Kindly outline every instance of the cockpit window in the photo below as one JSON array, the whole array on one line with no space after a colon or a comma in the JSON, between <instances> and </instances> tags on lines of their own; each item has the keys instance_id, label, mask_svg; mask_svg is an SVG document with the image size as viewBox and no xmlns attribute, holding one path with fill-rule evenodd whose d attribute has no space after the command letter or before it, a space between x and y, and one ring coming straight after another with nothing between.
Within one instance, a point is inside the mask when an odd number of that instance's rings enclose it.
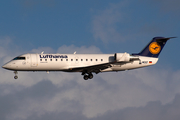
<instances>
[{"instance_id":1,"label":"cockpit window","mask_svg":"<svg viewBox=\"0 0 180 120\"><path fill-rule=\"evenodd\" d=\"M25 57L17 57L12 60L25 60Z\"/></svg>"}]
</instances>

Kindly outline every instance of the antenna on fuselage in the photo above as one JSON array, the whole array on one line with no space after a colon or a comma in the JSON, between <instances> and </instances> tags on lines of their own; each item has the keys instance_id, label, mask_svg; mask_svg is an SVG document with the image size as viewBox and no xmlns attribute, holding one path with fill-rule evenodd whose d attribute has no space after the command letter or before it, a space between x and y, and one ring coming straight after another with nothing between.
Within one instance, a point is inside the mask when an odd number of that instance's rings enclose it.
<instances>
[{"instance_id":1,"label":"antenna on fuselage","mask_svg":"<svg viewBox=\"0 0 180 120\"><path fill-rule=\"evenodd\" d=\"M76 54L76 51L73 53Z\"/></svg>"},{"instance_id":2,"label":"antenna on fuselage","mask_svg":"<svg viewBox=\"0 0 180 120\"><path fill-rule=\"evenodd\" d=\"M43 54L45 52L43 51L40 53Z\"/></svg>"}]
</instances>

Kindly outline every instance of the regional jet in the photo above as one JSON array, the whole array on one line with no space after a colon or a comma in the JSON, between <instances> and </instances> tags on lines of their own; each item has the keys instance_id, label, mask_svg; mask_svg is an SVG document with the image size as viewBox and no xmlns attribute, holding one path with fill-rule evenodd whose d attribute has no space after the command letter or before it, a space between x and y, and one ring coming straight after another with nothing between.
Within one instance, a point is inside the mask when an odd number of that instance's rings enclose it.
<instances>
[{"instance_id":1,"label":"regional jet","mask_svg":"<svg viewBox=\"0 0 180 120\"><path fill-rule=\"evenodd\" d=\"M93 77L93 73L97 74L101 72L122 71L140 68L153 65L157 63L158 59L158 57L164 46L169 39L174 38L174 37L165 38L163 37L154 37L148 44L141 52L137 53L130 54L125 52L126 53L105 54L75 54L77 53L71 54L44 54L43 52L40 54L24 54L17 57L16 57L4 65L2 67L6 69L14 71L15 74L14 79L17 79L18 77L17 75L18 71L45 71L49 73L49 71L54 71L75 72L80 72L83 76L84 80L92 79Z\"/></svg>"}]
</instances>

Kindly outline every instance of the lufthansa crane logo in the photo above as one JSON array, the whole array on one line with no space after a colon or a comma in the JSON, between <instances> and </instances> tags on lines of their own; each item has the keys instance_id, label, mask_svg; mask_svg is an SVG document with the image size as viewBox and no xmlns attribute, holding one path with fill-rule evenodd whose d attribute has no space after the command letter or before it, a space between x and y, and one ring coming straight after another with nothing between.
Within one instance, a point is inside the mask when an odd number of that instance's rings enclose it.
<instances>
[{"instance_id":1,"label":"lufthansa crane logo","mask_svg":"<svg viewBox=\"0 0 180 120\"><path fill-rule=\"evenodd\" d=\"M149 46L149 51L153 54L158 54L160 52L161 48L162 47L158 44L160 43L154 42L152 42Z\"/></svg>"}]
</instances>

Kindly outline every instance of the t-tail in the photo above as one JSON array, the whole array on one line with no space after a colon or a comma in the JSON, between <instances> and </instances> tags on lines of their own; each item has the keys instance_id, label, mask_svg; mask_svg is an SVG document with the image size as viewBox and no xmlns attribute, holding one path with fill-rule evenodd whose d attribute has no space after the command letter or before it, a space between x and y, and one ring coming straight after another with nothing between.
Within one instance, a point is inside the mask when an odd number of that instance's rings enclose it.
<instances>
[{"instance_id":1,"label":"t-tail","mask_svg":"<svg viewBox=\"0 0 180 120\"><path fill-rule=\"evenodd\" d=\"M162 50L168 40L172 38L177 38L175 37L171 37L167 38L161 37L154 37L150 42L140 53L136 54L131 54L133 55L144 56L149 57L153 57L158 58L158 57Z\"/></svg>"}]
</instances>

